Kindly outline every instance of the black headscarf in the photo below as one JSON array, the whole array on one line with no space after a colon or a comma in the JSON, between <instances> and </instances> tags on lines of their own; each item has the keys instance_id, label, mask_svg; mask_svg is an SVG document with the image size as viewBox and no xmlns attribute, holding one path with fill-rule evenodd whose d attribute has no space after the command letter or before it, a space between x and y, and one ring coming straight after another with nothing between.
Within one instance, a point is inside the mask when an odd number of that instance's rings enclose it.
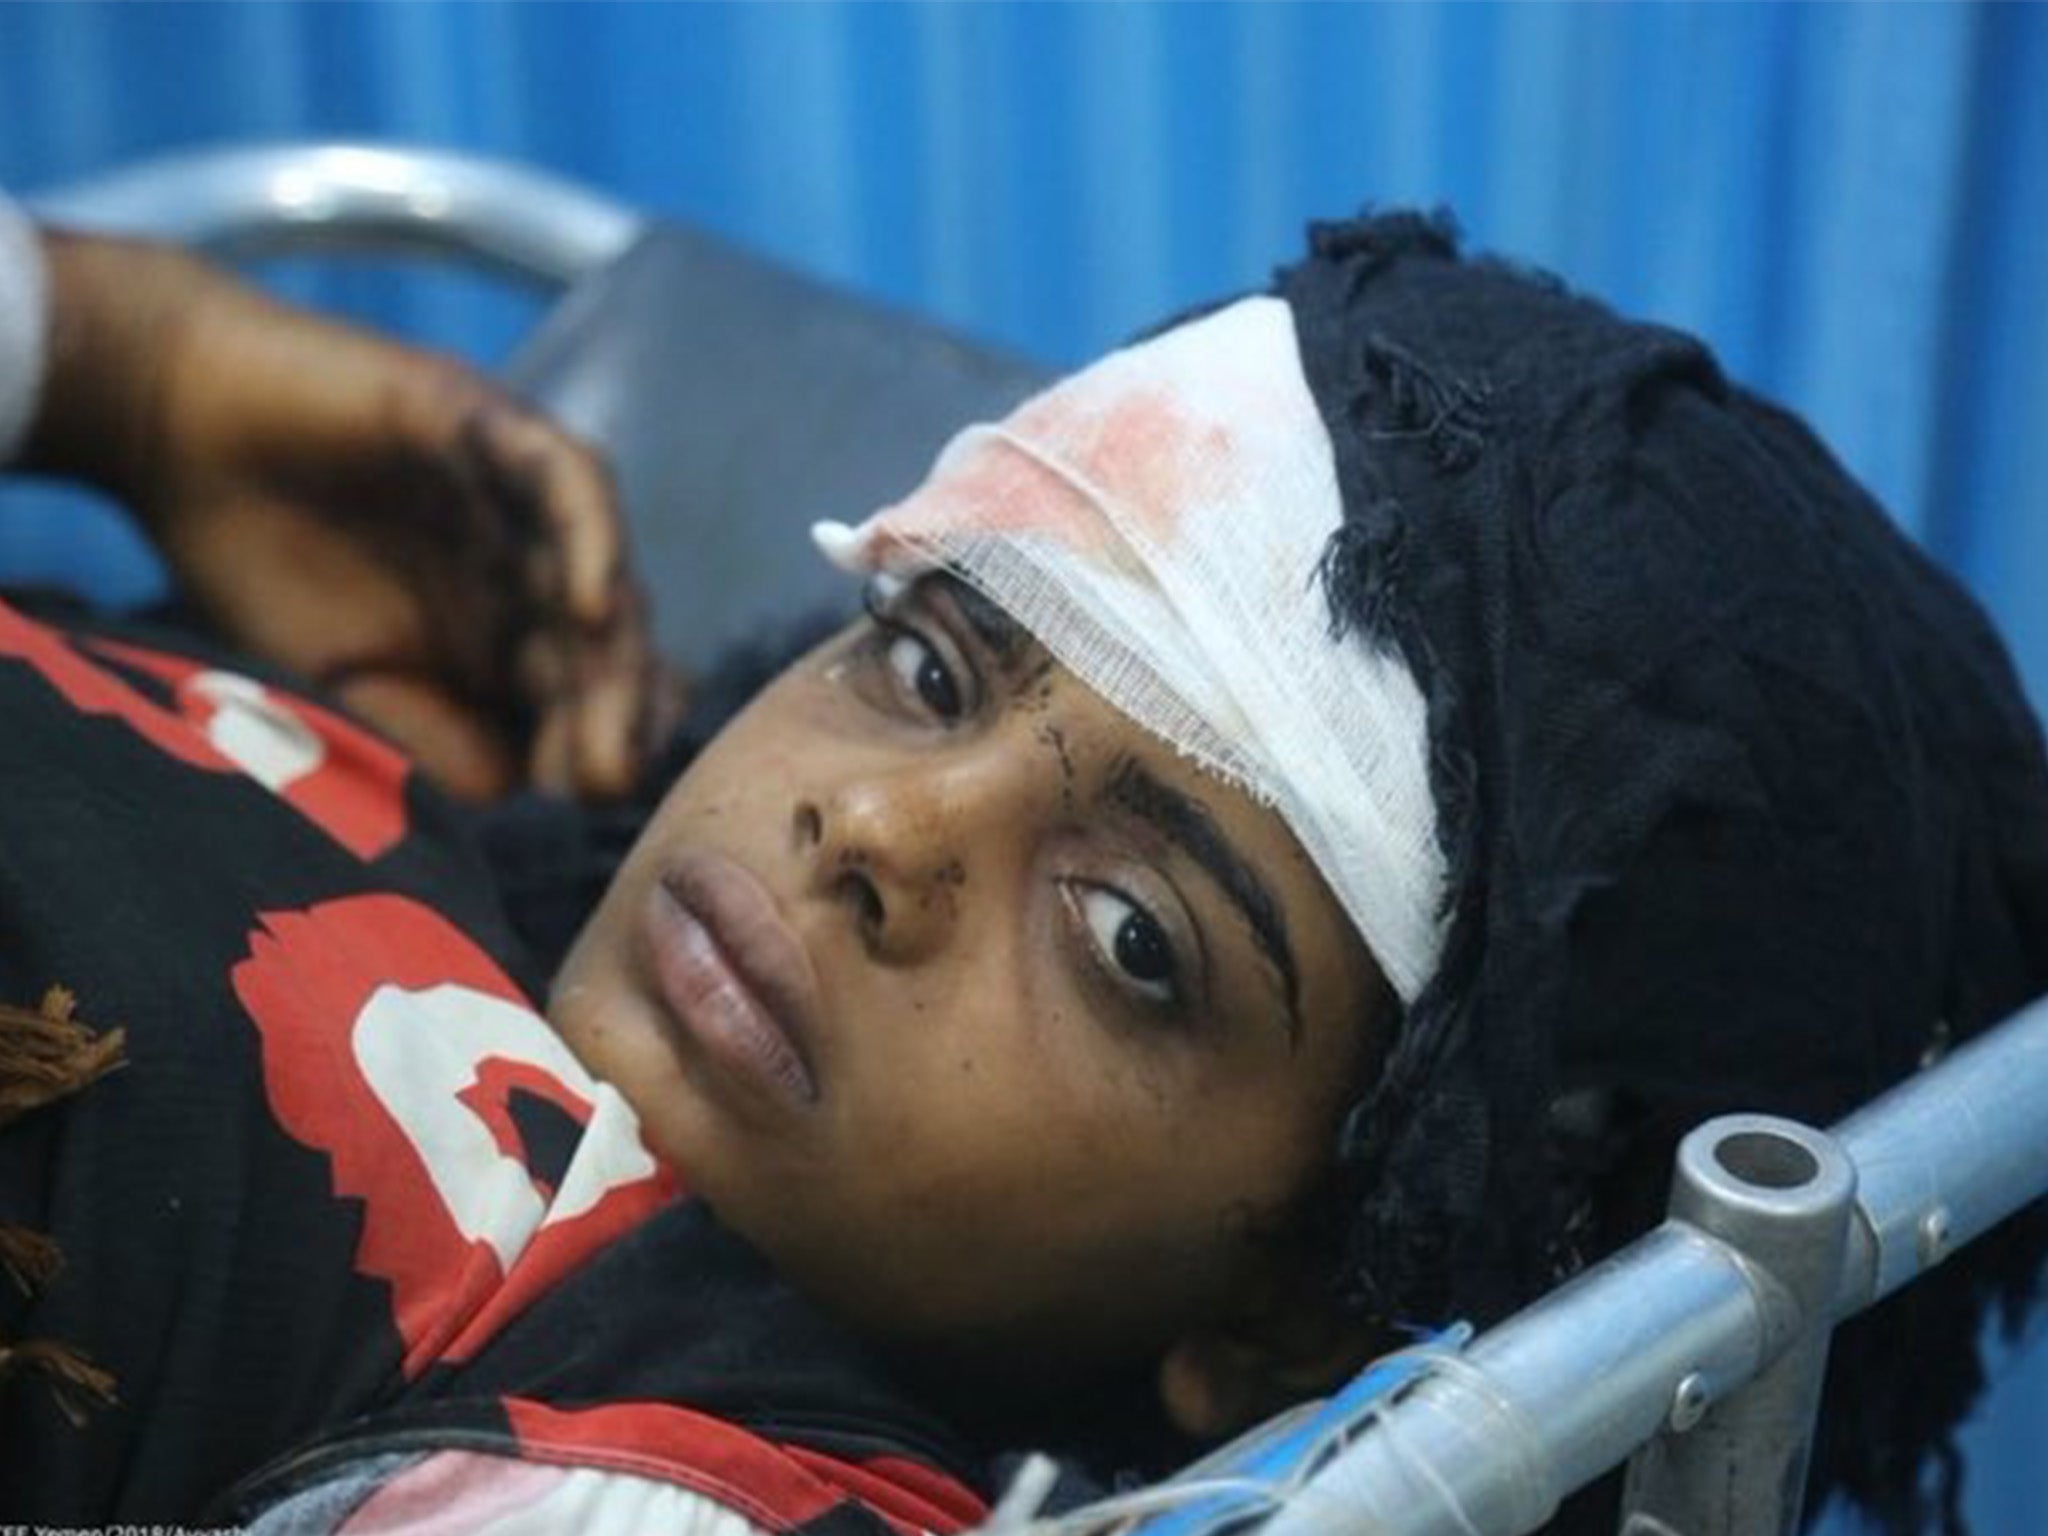
<instances>
[{"instance_id":1,"label":"black headscarf","mask_svg":"<svg viewBox=\"0 0 2048 1536\"><path fill-rule=\"evenodd\" d=\"M1377 1083L1349 1119L1344 1154L1352 1190L1349 1275L1367 1302L1392 1317L1498 1316L1658 1216L1675 1137L1709 1114L1746 1108L1829 1124L1938 1052L2048 990L2048 779L2040 733L2001 646L1972 600L1915 550L1797 419L1726 381L1703 344L1671 329L1627 322L1554 282L1492 261L1461 259L1446 221L1402 214L1315 228L1309 257L1275 279L1295 315L1306 374L1332 438L1347 517L1322 572L1335 628L1400 651L1428 699L1433 785L1450 873L1450 937L1438 975L1409 1009ZM1816 1473L1902 1529L1918 1529L1955 1500L1950 1430L1976 1391L1978 1318L1994 1292L2017 1310L2038 1273L2045 1226L2039 1211L1906 1293L1920 1345L1872 1351L1843 1336ZM1915 1477L1928 1450L1948 1468L1931 1505Z\"/></svg>"}]
</instances>

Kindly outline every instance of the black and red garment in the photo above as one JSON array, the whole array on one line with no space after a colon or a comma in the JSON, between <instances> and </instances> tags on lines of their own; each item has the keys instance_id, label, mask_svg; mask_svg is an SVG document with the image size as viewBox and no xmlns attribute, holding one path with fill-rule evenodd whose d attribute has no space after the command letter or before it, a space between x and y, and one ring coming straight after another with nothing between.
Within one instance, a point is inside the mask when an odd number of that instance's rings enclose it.
<instances>
[{"instance_id":1,"label":"black and red garment","mask_svg":"<svg viewBox=\"0 0 2048 1536\"><path fill-rule=\"evenodd\" d=\"M0 1295L0 1338L17 1368L0 1378L0 1518L74 1524L246 1517L315 1487L321 1524L339 1529L426 1507L516 1514L537 1528L957 1530L984 1511L944 1433L897 1397L854 1344L810 1310L654 1160L623 1100L584 1072L534 1009L535 979L457 814L391 748L339 714L213 658L50 625L0 604L0 997L20 1038L69 1036L122 1059L88 1085L23 1109L0 1129L0 1226L62 1265L34 1264Z\"/></svg>"}]
</instances>

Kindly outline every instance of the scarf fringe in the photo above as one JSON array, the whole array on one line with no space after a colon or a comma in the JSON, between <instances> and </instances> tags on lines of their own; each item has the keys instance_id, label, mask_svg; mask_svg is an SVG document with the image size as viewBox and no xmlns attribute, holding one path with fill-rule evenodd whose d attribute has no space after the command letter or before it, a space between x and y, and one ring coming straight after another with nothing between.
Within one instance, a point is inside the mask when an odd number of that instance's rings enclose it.
<instances>
[{"instance_id":1,"label":"scarf fringe","mask_svg":"<svg viewBox=\"0 0 2048 1536\"><path fill-rule=\"evenodd\" d=\"M76 996L62 986L51 986L35 1010L0 1002L0 1129L35 1109L81 1091L125 1061L125 1031L97 1031L75 1019ZM40 1380L58 1409L75 1426L82 1427L92 1412L118 1405L115 1377L78 1350L53 1340L10 1341L0 1337L0 1387L17 1380ZM0 1263L25 1294L47 1287L62 1270L63 1256L54 1239L21 1226L0 1226Z\"/></svg>"},{"instance_id":2,"label":"scarf fringe","mask_svg":"<svg viewBox=\"0 0 2048 1536\"><path fill-rule=\"evenodd\" d=\"M81 1090L123 1063L126 1032L119 1029L97 1032L74 1020L75 995L61 986L51 986L35 1011L0 1002L0 1127L34 1109Z\"/></svg>"},{"instance_id":3,"label":"scarf fringe","mask_svg":"<svg viewBox=\"0 0 2048 1536\"><path fill-rule=\"evenodd\" d=\"M93 1412L118 1406L114 1376L74 1349L50 1340L32 1340L14 1344L0 1344L0 1387L17 1379L38 1378L47 1387L55 1404L74 1427L82 1427Z\"/></svg>"},{"instance_id":4,"label":"scarf fringe","mask_svg":"<svg viewBox=\"0 0 2048 1536\"><path fill-rule=\"evenodd\" d=\"M0 1263L25 1295L48 1287L62 1269L63 1259L57 1244L47 1236L24 1227L0 1225Z\"/></svg>"}]
</instances>

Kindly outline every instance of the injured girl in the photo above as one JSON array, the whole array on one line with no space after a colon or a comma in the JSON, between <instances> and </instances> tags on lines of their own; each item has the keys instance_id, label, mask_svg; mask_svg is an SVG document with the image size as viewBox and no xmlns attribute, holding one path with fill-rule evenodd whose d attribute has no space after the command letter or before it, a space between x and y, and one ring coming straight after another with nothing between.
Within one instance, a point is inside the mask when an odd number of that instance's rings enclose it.
<instances>
[{"instance_id":1,"label":"injured girl","mask_svg":"<svg viewBox=\"0 0 2048 1536\"><path fill-rule=\"evenodd\" d=\"M1270 291L1177 322L954 441L907 500L817 542L866 583L868 617L796 661L693 755L560 962L522 950L484 875L389 748L306 700L145 646L0 618L7 706L6 983L69 982L84 1016L127 1025L128 1067L0 1136L0 1190L70 1261L35 1298L0 1309L4 1337L63 1340L112 1374L119 1404L80 1413L30 1379L1 1397L0 1504L70 1521L211 1516L300 1531L404 1528L955 1529L978 1518L1009 1450L1048 1447L1088 1481L1153 1471L1349 1374L1420 1327L1496 1319L1657 1220L1676 1137L1710 1113L1757 1108L1826 1123L2048 988L2048 781L2038 728L1986 623L1790 417L1724 380L1701 345L1457 248L1442 223L1403 214L1323 227ZM1839 1337L1813 1479L1901 1532L1956 1527L1953 1431L1980 1387L1976 1339L1995 1300L2015 1319L2034 1292L2045 1226L2036 1209ZM267 730L319 766L276 783L222 744ZM1599 1493L1563 1511L1558 1528L1599 1529Z\"/></svg>"}]
</instances>

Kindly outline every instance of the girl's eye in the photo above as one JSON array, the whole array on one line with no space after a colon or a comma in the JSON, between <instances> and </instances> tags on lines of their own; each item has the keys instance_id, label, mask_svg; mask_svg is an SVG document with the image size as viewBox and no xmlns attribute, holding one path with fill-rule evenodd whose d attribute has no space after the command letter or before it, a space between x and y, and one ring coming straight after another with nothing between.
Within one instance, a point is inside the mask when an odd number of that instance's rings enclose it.
<instances>
[{"instance_id":1,"label":"girl's eye","mask_svg":"<svg viewBox=\"0 0 2048 1536\"><path fill-rule=\"evenodd\" d=\"M959 720L963 708L959 688L940 654L913 630L896 628L886 636L885 661L900 686L916 697L940 720L949 724Z\"/></svg>"},{"instance_id":2,"label":"girl's eye","mask_svg":"<svg viewBox=\"0 0 2048 1536\"><path fill-rule=\"evenodd\" d=\"M943 624L929 616L914 622L904 615L918 606L923 586L877 575L862 586L862 602L873 627L860 646L863 659L874 666L876 682L882 682L885 670L890 705L920 709L946 727L958 724L979 706L979 681L970 659L957 647Z\"/></svg>"},{"instance_id":3,"label":"girl's eye","mask_svg":"<svg viewBox=\"0 0 2048 1536\"><path fill-rule=\"evenodd\" d=\"M1151 914L1112 887L1088 884L1074 886L1074 897L1092 940L1105 962L1134 990L1149 1001L1168 1005L1179 997L1179 965L1169 934Z\"/></svg>"}]
</instances>

